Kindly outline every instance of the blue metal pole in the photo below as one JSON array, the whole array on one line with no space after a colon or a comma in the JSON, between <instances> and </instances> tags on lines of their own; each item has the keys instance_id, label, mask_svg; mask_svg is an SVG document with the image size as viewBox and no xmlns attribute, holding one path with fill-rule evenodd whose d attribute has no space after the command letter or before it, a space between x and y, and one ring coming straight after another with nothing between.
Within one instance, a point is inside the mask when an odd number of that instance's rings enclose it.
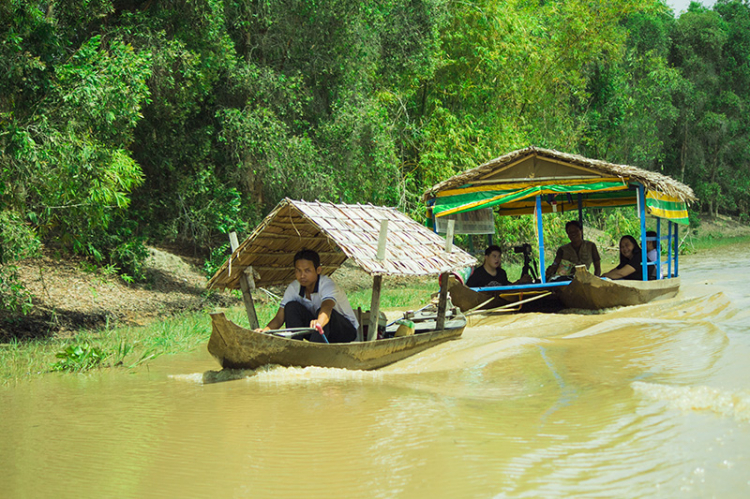
<instances>
[{"instance_id":1,"label":"blue metal pole","mask_svg":"<svg viewBox=\"0 0 750 499\"><path fill-rule=\"evenodd\" d=\"M638 208L640 217L641 235L642 270L642 280L647 282L648 278L647 259L646 236L646 227L645 196L645 189L643 185L639 185L638 188Z\"/></svg>"},{"instance_id":2,"label":"blue metal pole","mask_svg":"<svg viewBox=\"0 0 750 499\"><path fill-rule=\"evenodd\" d=\"M438 233L437 226L437 222L435 214L434 215L434 199L433 199L429 201L428 200L427 206L429 207L433 207L430 211L433 225L433 230L436 234Z\"/></svg>"},{"instance_id":3,"label":"blue metal pole","mask_svg":"<svg viewBox=\"0 0 750 499\"><path fill-rule=\"evenodd\" d=\"M670 219L668 227L668 253L667 260L668 264L667 268L668 272L667 273L667 277L672 277L672 252L673 248L672 231L672 227L673 223Z\"/></svg>"},{"instance_id":4,"label":"blue metal pole","mask_svg":"<svg viewBox=\"0 0 750 499\"><path fill-rule=\"evenodd\" d=\"M657 235L656 246L657 256L656 263L657 267L656 272L656 276L657 280L662 279L661 270L661 258L660 254L661 248L661 218L657 216Z\"/></svg>"},{"instance_id":5,"label":"blue metal pole","mask_svg":"<svg viewBox=\"0 0 750 499\"><path fill-rule=\"evenodd\" d=\"M539 272L540 278L542 283L546 283L545 268L546 270L544 251L544 239L542 221L542 212L541 195L537 194L536 199L537 227L539 251L539 263L540 267Z\"/></svg>"},{"instance_id":6,"label":"blue metal pole","mask_svg":"<svg viewBox=\"0 0 750 499\"><path fill-rule=\"evenodd\" d=\"M678 258L679 252L679 241L678 230L678 226L675 222L674 227L674 242L675 246L674 251L675 266L674 275L676 278L679 274L678 267L679 262Z\"/></svg>"}]
</instances>

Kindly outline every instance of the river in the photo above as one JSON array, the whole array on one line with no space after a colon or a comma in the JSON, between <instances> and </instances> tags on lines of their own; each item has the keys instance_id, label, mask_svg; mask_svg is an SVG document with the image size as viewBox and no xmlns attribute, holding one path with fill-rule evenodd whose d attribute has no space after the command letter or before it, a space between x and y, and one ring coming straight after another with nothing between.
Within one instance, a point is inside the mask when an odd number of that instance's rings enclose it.
<instances>
[{"instance_id":1,"label":"river","mask_svg":"<svg viewBox=\"0 0 750 499\"><path fill-rule=\"evenodd\" d=\"M78 375L52 374L10 387L0 387L0 498L287 497L447 498L466 497L699 497L742 498L750 496L750 262L747 247L728 247L713 254L681 259L682 289L677 298L602 314L506 315L473 319L462 337L374 373L314 368L279 368L256 373L218 373L215 361L204 351L158 359L139 371L107 370Z\"/></svg>"}]
</instances>

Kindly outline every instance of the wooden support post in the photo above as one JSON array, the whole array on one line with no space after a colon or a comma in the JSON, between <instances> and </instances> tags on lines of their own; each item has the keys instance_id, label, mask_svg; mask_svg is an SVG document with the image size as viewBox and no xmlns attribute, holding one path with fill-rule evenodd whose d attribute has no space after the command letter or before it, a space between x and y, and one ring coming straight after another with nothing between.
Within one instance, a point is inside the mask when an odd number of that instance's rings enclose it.
<instances>
[{"instance_id":1,"label":"wooden support post","mask_svg":"<svg viewBox=\"0 0 750 499\"><path fill-rule=\"evenodd\" d=\"M377 334L379 319L379 309L382 280L382 275L376 275L373 279L373 284L370 311L370 319L367 338L367 341L373 341L377 339ZM377 254L377 259L381 261L385 259L388 227L388 220L385 219L381 221L381 227L379 235Z\"/></svg>"},{"instance_id":2,"label":"wooden support post","mask_svg":"<svg viewBox=\"0 0 750 499\"><path fill-rule=\"evenodd\" d=\"M453 242L455 227L455 220L451 218L448 222L446 237L445 249L446 253L452 253Z\"/></svg>"},{"instance_id":3,"label":"wooden support post","mask_svg":"<svg viewBox=\"0 0 750 499\"><path fill-rule=\"evenodd\" d=\"M440 286L438 305L437 312L436 330L440 330L444 328L445 321L446 315L447 299L448 287L448 273L442 273L439 278Z\"/></svg>"},{"instance_id":4,"label":"wooden support post","mask_svg":"<svg viewBox=\"0 0 750 499\"><path fill-rule=\"evenodd\" d=\"M363 320L363 316L361 307L358 307L355 312L358 323L358 325L355 342L360 342L364 341L363 334L363 326L364 328Z\"/></svg>"},{"instance_id":5,"label":"wooden support post","mask_svg":"<svg viewBox=\"0 0 750 499\"><path fill-rule=\"evenodd\" d=\"M381 220L381 227L379 235L377 254L377 259L381 261L385 259L387 238L388 224L388 219Z\"/></svg>"},{"instance_id":6,"label":"wooden support post","mask_svg":"<svg viewBox=\"0 0 750 499\"><path fill-rule=\"evenodd\" d=\"M257 329L259 325L253 299L251 293L255 288L255 284L252 275L252 268L248 267L250 273L243 272L239 280L244 304L247 312L250 329ZM232 232L229 234L232 253L235 252L239 245L236 233Z\"/></svg>"},{"instance_id":7,"label":"wooden support post","mask_svg":"<svg viewBox=\"0 0 750 499\"><path fill-rule=\"evenodd\" d=\"M370 318L367 341L373 341L377 339L377 332L379 320L379 308L382 278L381 274L373 277L373 284L370 311Z\"/></svg>"}]
</instances>

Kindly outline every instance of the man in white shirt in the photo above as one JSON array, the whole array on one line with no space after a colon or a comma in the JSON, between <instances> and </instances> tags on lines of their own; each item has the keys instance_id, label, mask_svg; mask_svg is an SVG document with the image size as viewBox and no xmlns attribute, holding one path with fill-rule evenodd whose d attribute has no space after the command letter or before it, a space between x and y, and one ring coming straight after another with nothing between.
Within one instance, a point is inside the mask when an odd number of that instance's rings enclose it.
<instances>
[{"instance_id":1,"label":"man in white shirt","mask_svg":"<svg viewBox=\"0 0 750 499\"><path fill-rule=\"evenodd\" d=\"M260 332L281 328L286 323L287 328L304 327L316 328L318 325L322 327L326 340L316 333L311 336L310 341L317 342L344 343L353 341L356 337L358 322L345 294L329 277L321 274L320 258L317 252L310 250L302 250L294 255L295 280L287 288L282 299L278 312L265 328L259 329Z\"/></svg>"}]
</instances>

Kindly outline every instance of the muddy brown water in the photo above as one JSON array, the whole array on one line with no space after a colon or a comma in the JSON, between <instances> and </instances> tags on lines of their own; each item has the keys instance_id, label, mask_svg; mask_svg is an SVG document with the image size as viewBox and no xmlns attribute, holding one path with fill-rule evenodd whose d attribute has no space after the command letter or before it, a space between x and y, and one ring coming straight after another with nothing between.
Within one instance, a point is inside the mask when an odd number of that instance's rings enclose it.
<instances>
[{"instance_id":1,"label":"muddy brown water","mask_svg":"<svg viewBox=\"0 0 750 499\"><path fill-rule=\"evenodd\" d=\"M474 319L461 338L374 373L314 368L221 373L206 351L161 359L136 372L111 370L80 375L51 375L11 387L0 387L0 498L93 497L376 497L749 497L750 491L750 260L746 247L733 247L699 258L682 258L682 292L674 299L599 314L511 315Z\"/></svg>"}]
</instances>

